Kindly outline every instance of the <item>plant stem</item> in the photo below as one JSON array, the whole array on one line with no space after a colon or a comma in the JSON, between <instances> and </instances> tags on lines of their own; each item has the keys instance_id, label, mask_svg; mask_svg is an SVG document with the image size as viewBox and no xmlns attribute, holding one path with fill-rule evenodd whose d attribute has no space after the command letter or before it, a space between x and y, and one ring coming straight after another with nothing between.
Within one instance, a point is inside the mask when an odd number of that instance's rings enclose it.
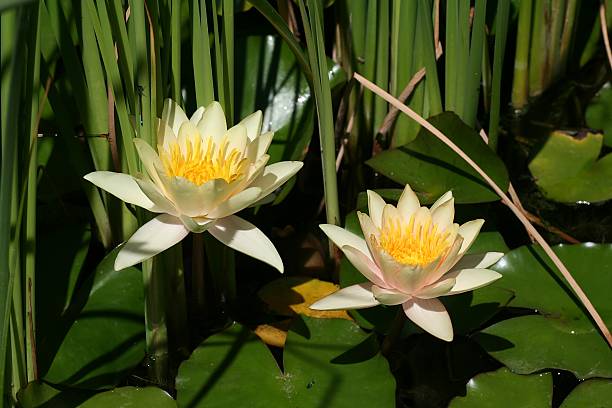
<instances>
[{"instance_id":1,"label":"plant stem","mask_svg":"<svg viewBox=\"0 0 612 408\"><path fill-rule=\"evenodd\" d=\"M497 149L499 130L499 122L501 106L501 84L502 76L509 16L510 4L510 0L500 0L497 5L495 33L495 41L493 61L493 69L491 101L491 107L489 123L489 145L495 152Z\"/></svg>"},{"instance_id":2,"label":"plant stem","mask_svg":"<svg viewBox=\"0 0 612 408\"><path fill-rule=\"evenodd\" d=\"M519 11L515 61L514 64L514 78L512 92L512 104L515 109L520 110L524 108L528 101L529 87L529 54L531 34L532 0L521 0Z\"/></svg>"},{"instance_id":3,"label":"plant stem","mask_svg":"<svg viewBox=\"0 0 612 408\"><path fill-rule=\"evenodd\" d=\"M142 262L145 302L146 346L146 362L149 372L149 377L162 387L166 387L172 384L168 371L169 365L168 342L168 334L166 322L166 281L164 278L164 271L159 268L159 260L155 258Z\"/></svg>"},{"instance_id":4,"label":"plant stem","mask_svg":"<svg viewBox=\"0 0 612 408\"><path fill-rule=\"evenodd\" d=\"M548 34L550 30L550 19L549 0L535 0L531 37L531 41L529 61L529 97L539 96L545 89L547 79L548 63L546 51L548 43Z\"/></svg>"}]
</instances>

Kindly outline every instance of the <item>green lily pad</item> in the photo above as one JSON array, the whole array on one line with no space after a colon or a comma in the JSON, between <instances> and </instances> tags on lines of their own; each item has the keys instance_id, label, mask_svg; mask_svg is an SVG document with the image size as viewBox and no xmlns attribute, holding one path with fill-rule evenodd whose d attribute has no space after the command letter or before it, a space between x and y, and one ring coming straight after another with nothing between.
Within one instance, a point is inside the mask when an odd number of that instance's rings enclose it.
<instances>
[{"instance_id":1,"label":"green lily pad","mask_svg":"<svg viewBox=\"0 0 612 408\"><path fill-rule=\"evenodd\" d=\"M504 320L487 328L477 335L476 339L489 353L516 373L526 374L549 368L556 368L571 371L580 379L595 377L612 377L612 352L561 276L539 247L525 246L509 252L494 268L504 276L490 286L514 292L515 296L510 302L509 306L531 309L540 313ZM609 301L609 290L612 286L612 245L583 244L558 246L554 249L586 293L608 326L612 326L612 305Z\"/></svg>"},{"instance_id":2,"label":"green lily pad","mask_svg":"<svg viewBox=\"0 0 612 408\"><path fill-rule=\"evenodd\" d=\"M506 407L511 408L517 407L526 408L533 408L550 407L552 399L552 378L550 373L546 373L530 375L520 375L512 373L506 368L502 368L494 372L480 374L470 380L467 385L467 395L463 397L456 397L451 401L450 408L481 408L495 407L502 408Z\"/></svg>"},{"instance_id":3,"label":"green lily pad","mask_svg":"<svg viewBox=\"0 0 612 408\"><path fill-rule=\"evenodd\" d=\"M280 370L268 348L245 327L238 324L205 340L181 366L176 380L177 400L180 406L199 407L216 407L243 406L246 400L251 407L312 406L352 407L364 404L379 407L394 406L394 381L385 359L379 354L376 339L367 335L352 322L339 319L318 319L303 317L296 320L289 332L284 351L284 373Z\"/></svg>"},{"instance_id":4,"label":"green lily pad","mask_svg":"<svg viewBox=\"0 0 612 408\"><path fill-rule=\"evenodd\" d=\"M177 405L173 398L166 392L156 387L150 387L140 388L127 386L100 393L96 395L78 407L83 408L109 408L107 407L120 408L144 407L151 408L176 408Z\"/></svg>"},{"instance_id":5,"label":"green lily pad","mask_svg":"<svg viewBox=\"0 0 612 408\"><path fill-rule=\"evenodd\" d=\"M95 272L75 294L73 305L60 320L55 322L53 332L38 345L38 353L42 378L50 383L89 389L109 388L119 383L144 357L144 308L142 274L140 270L133 267L116 272L113 266L119 247L106 256L98 266Z\"/></svg>"},{"instance_id":6,"label":"green lily pad","mask_svg":"<svg viewBox=\"0 0 612 408\"><path fill-rule=\"evenodd\" d=\"M17 393L17 399L21 408L56 408L75 407L85 401L92 396L92 391L73 389L65 389L61 390L43 382L31 382Z\"/></svg>"},{"instance_id":7,"label":"green lily pad","mask_svg":"<svg viewBox=\"0 0 612 408\"><path fill-rule=\"evenodd\" d=\"M304 157L314 131L314 103L307 80L291 50L280 37L271 35L250 35L236 37L235 54L236 83L235 85L237 118L241 118L259 109L263 111L263 131L275 130L274 138L268 151L271 163L283 160L300 160ZM336 65L332 65L329 74L332 88L345 81L344 72Z\"/></svg>"},{"instance_id":8,"label":"green lily pad","mask_svg":"<svg viewBox=\"0 0 612 408\"><path fill-rule=\"evenodd\" d=\"M574 203L579 201L596 202L612 199L612 154L599 158L603 143L603 134L580 132L576 135L560 131L553 131L540 150L529 164L529 169L534 178L536 183L546 197L555 201L567 203Z\"/></svg>"},{"instance_id":9,"label":"green lily pad","mask_svg":"<svg viewBox=\"0 0 612 408\"><path fill-rule=\"evenodd\" d=\"M612 406L612 381L605 379L592 379L581 383L567 396L559 408L578 408L589 407L604 408Z\"/></svg>"},{"instance_id":10,"label":"green lily pad","mask_svg":"<svg viewBox=\"0 0 612 408\"><path fill-rule=\"evenodd\" d=\"M412 188L426 196L425 201L430 201L451 189L457 203L474 203L495 201L500 199L488 184L459 156L441 141L424 129L421 130L413 141L397 148L384 151L366 162L373 169L401 185L410 184ZM509 183L508 174L504 164L498 156L489 148L475 131L466 125L453 112L446 112L428 119L432 124L446 135L481 167L502 189L506 190Z\"/></svg>"},{"instance_id":11,"label":"green lily pad","mask_svg":"<svg viewBox=\"0 0 612 408\"><path fill-rule=\"evenodd\" d=\"M585 113L585 119L587 124L590 128L602 130L604 135L604 144L612 147L612 88L608 86L602 89L591 101L587 107Z\"/></svg>"}]
</instances>

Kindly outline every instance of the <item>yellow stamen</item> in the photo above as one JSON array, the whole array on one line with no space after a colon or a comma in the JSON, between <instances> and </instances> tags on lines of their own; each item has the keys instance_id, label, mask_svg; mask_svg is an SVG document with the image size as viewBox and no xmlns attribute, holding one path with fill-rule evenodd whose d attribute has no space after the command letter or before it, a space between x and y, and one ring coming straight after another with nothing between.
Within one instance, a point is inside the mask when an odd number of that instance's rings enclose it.
<instances>
[{"instance_id":1,"label":"yellow stamen","mask_svg":"<svg viewBox=\"0 0 612 408\"><path fill-rule=\"evenodd\" d=\"M169 177L182 177L197 185L201 185L212 179L223 179L229 183L243 176L248 165L247 159L243 157L243 153L237 149L233 149L228 153L229 141L224 137L218 147L209 137L205 147L198 135L186 141L182 151L178 142L174 142L165 148L158 147L161 160Z\"/></svg>"},{"instance_id":2,"label":"yellow stamen","mask_svg":"<svg viewBox=\"0 0 612 408\"><path fill-rule=\"evenodd\" d=\"M400 263L412 265L424 266L432 262L442 255L449 247L451 243L448 231L439 231L437 225L432 223L430 219L425 224L415 225L415 220L413 215L407 225L402 219L384 220L380 238L380 244L385 251Z\"/></svg>"}]
</instances>

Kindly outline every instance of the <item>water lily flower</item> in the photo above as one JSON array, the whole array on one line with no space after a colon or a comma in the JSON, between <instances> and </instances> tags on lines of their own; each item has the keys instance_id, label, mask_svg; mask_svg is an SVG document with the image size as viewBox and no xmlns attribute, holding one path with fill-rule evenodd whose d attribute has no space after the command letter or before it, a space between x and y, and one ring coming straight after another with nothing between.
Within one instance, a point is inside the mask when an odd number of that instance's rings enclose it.
<instances>
[{"instance_id":1,"label":"water lily flower","mask_svg":"<svg viewBox=\"0 0 612 408\"><path fill-rule=\"evenodd\" d=\"M273 137L273 132L262 133L262 111L253 113L231 128L227 130L226 118L219 103L213 102L205 108L201 106L190 119L174 101L166 100L157 133L157 152L144 140L136 138L134 142L146 173L134 177L127 174L104 171L88 173L84 178L126 202L160 214L139 228L126 243L117 255L114 267L118 270L134 265L154 256L179 242L191 232L200 233L207 231L227 246L265 262L283 272L282 260L271 242L256 226L233 214L264 199L296 173L302 166L302 162L296 161L279 162L266 166L269 157L266 153Z\"/></svg>"},{"instance_id":2,"label":"water lily flower","mask_svg":"<svg viewBox=\"0 0 612 408\"><path fill-rule=\"evenodd\" d=\"M358 217L365 239L334 225L325 224L320 227L342 251L347 258L370 282L344 288L314 303L311 308L319 310L358 309L380 305L401 305L406 316L422 329L443 340L453 341L453 330L451 320L444 306L438 297L461 293L482 287L500 278L500 274L486 268L496 263L504 254L496 252L465 255L477 236L484 222L481 218L467 222L460 226L454 222L454 200L451 190L439 198L430 208L422 207L415 193L407 184L396 207L387 203L374 191L367 191L369 216L358 211Z\"/></svg>"}]
</instances>

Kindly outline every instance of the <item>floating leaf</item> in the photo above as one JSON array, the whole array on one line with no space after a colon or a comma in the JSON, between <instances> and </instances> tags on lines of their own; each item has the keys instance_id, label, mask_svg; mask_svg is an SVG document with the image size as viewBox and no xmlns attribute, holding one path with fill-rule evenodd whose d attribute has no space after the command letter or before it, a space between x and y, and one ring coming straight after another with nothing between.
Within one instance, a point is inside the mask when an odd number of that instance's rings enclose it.
<instances>
[{"instance_id":1,"label":"floating leaf","mask_svg":"<svg viewBox=\"0 0 612 408\"><path fill-rule=\"evenodd\" d=\"M75 407L92 396L92 392L83 390L73 389L59 389L55 388L50 385L43 382L32 382L18 392L17 397L20 407L25 408L56 408Z\"/></svg>"},{"instance_id":2,"label":"floating leaf","mask_svg":"<svg viewBox=\"0 0 612 408\"><path fill-rule=\"evenodd\" d=\"M287 319L269 324L260 324L254 329L254 333L265 343L272 346L277 347L284 347L286 340L288 331L292 321L291 319Z\"/></svg>"},{"instance_id":3,"label":"floating leaf","mask_svg":"<svg viewBox=\"0 0 612 408\"><path fill-rule=\"evenodd\" d=\"M571 371L580 379L595 377L612 377L612 352L557 270L539 247L525 246L509 252L494 268L504 276L490 286L513 291L515 296L508 305L536 310L539 314L517 317L502 321L484 330L475 338L489 353L517 373L526 374L549 368L556 368ZM581 244L572 246L564 245L555 247L555 251L571 272L599 312L608 327L612 326L612 305L609 301L609 290L612 286L612 245Z\"/></svg>"},{"instance_id":4,"label":"floating leaf","mask_svg":"<svg viewBox=\"0 0 612 408\"><path fill-rule=\"evenodd\" d=\"M83 408L106 408L110 407L117 408L131 408L136 407L159 408L176 408L177 405L173 398L166 392L158 388L152 387L139 388L127 386L100 393L96 395L78 407Z\"/></svg>"},{"instance_id":5,"label":"floating leaf","mask_svg":"<svg viewBox=\"0 0 612 408\"><path fill-rule=\"evenodd\" d=\"M272 312L286 316L292 316L296 314L321 318L336 318L351 319L345 311L321 311L309 309L309 306L318 300L337 291L339 287L335 284L308 277L297 276L295 277L285 277L277 279L267 284L258 292L258 296L266 303Z\"/></svg>"},{"instance_id":6,"label":"floating leaf","mask_svg":"<svg viewBox=\"0 0 612 408\"><path fill-rule=\"evenodd\" d=\"M598 159L603 145L603 135L594 133L582 132L575 134L559 131L553 131L541 149L529 164L529 169L539 187L547 198L558 202L573 203L580 201L595 202L607 200L612 198L612 153Z\"/></svg>"},{"instance_id":7,"label":"floating leaf","mask_svg":"<svg viewBox=\"0 0 612 408\"><path fill-rule=\"evenodd\" d=\"M76 292L74 305L60 321L56 321L54 330L38 344L38 353L41 358L41 367L42 378L51 383L94 389L107 388L115 385L124 378L128 371L137 366L144 356L144 309L142 273L139 269L133 267L115 272L113 265L119 247L106 256L98 266L93 276Z\"/></svg>"},{"instance_id":8,"label":"floating leaf","mask_svg":"<svg viewBox=\"0 0 612 408\"><path fill-rule=\"evenodd\" d=\"M467 395L463 397L457 397L451 401L450 408L481 408L496 407L501 408L510 407L533 408L550 407L552 399L552 378L550 373L546 373L530 375L520 375L512 373L506 368L502 368L494 372L480 374L470 380L467 385Z\"/></svg>"},{"instance_id":9,"label":"floating leaf","mask_svg":"<svg viewBox=\"0 0 612 408\"><path fill-rule=\"evenodd\" d=\"M604 144L612 147L612 89L610 86L606 86L593 98L587 107L585 113L585 119L587 124L590 128L602 130L604 135Z\"/></svg>"},{"instance_id":10,"label":"floating leaf","mask_svg":"<svg viewBox=\"0 0 612 408\"><path fill-rule=\"evenodd\" d=\"M451 190L457 203L473 203L495 201L499 198L489 185L459 156L441 141L426 130L421 129L414 141L399 147L385 151L368 160L367 164L375 170L394 181L403 185L410 184L412 188L426 196L424 200L428 202ZM429 119L432 124L446 135L481 167L503 190L507 189L509 181L507 171L501 159L489 148L475 131L466 125L453 112L445 112Z\"/></svg>"},{"instance_id":11,"label":"floating leaf","mask_svg":"<svg viewBox=\"0 0 612 408\"><path fill-rule=\"evenodd\" d=\"M593 379L581 383L567 396L559 408L572 408L595 407L601 408L610 407L612 400L612 381L605 379Z\"/></svg>"},{"instance_id":12,"label":"floating leaf","mask_svg":"<svg viewBox=\"0 0 612 408\"><path fill-rule=\"evenodd\" d=\"M176 382L177 400L180 406L212 408L216 407L243 406L247 400L250 407L317 406L350 407L367 405L384 408L394 406L394 381L385 359L379 353L376 339L365 334L352 322L341 319L319 319L304 317L296 320L289 333L284 352L284 374L279 368L267 347L246 328L238 324L204 341L180 367Z\"/></svg>"}]
</instances>

